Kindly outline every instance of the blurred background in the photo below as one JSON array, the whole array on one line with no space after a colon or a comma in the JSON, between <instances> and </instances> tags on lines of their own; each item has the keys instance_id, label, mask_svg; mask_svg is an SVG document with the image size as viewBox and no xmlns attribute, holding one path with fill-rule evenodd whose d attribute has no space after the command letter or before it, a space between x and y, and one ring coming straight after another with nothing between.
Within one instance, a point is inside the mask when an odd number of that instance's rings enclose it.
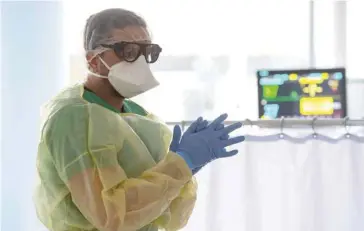
<instances>
[{"instance_id":1,"label":"blurred background","mask_svg":"<svg viewBox=\"0 0 364 231\"><path fill-rule=\"evenodd\" d=\"M163 117L167 121L192 120L200 115L211 117L224 111L229 112L231 120L240 120L245 117L254 119L258 117L256 70L261 68L272 69L318 68L347 67L348 116L353 117L362 117L364 104L356 99L362 97L363 73L359 57L364 48L362 36L356 25L360 21L363 4L359 1L289 1L280 0L270 1L259 0L229 1L183 1L177 3L170 1L110 1L106 0L87 4L68 1L63 1L63 27L66 64L69 69L67 82L72 83L84 80L86 69L82 43L82 33L86 18L94 12L111 7L124 7L137 12L146 19L152 32L154 41L163 47L161 58L153 67L161 86L135 99L148 109ZM175 106L169 111L170 106Z\"/></svg>"},{"instance_id":2,"label":"blurred background","mask_svg":"<svg viewBox=\"0 0 364 231\"><path fill-rule=\"evenodd\" d=\"M161 86L134 99L167 122L177 122L196 119L199 115L210 119L224 112L228 112L230 120L258 119L258 110L256 70L261 68L274 69L317 68L346 67L348 116L352 118L364 118L364 67L362 63L364 51L364 35L362 29L364 2L359 0L341 1L275 0L178 0L174 1L160 0L126 0L78 1L65 0L61 1L0 1L0 61L1 111L1 231L45 231L37 220L31 198L34 184L35 163L40 121L38 107L65 86L83 81L87 73L82 40L83 30L86 20L91 14L107 8L120 7L135 11L145 18L152 32L154 42L164 47L160 59L152 68ZM225 227L216 228L217 223L213 212L216 207L211 203L216 195L210 197L212 192L205 183L214 175L210 168L198 175L200 182L199 206L186 230L232 230Z\"/></svg>"}]
</instances>

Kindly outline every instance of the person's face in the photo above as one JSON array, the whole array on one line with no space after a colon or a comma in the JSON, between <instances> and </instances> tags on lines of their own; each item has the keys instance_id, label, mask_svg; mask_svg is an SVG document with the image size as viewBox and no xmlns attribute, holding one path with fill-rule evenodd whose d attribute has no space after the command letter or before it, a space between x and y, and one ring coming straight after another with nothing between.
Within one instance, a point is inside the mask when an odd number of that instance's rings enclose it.
<instances>
[{"instance_id":1,"label":"person's face","mask_svg":"<svg viewBox=\"0 0 364 231\"><path fill-rule=\"evenodd\" d=\"M151 43L151 39L146 29L141 27L135 26L129 26L122 29L115 29L112 34L114 40L118 42L130 42L147 43ZM96 57L89 61L90 68L92 68L92 71L101 75L107 76L109 71L107 67L102 63L100 58ZM124 61L115 54L114 50L111 49L104 52L99 55L104 61L110 67L119 62ZM89 59L92 57L86 57Z\"/></svg>"}]
</instances>

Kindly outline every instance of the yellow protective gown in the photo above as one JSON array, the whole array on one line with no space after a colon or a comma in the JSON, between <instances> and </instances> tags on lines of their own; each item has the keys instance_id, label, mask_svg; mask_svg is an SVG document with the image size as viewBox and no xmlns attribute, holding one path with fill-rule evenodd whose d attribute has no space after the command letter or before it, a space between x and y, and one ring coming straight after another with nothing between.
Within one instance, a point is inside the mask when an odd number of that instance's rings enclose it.
<instances>
[{"instance_id":1,"label":"yellow protective gown","mask_svg":"<svg viewBox=\"0 0 364 231\"><path fill-rule=\"evenodd\" d=\"M97 104L91 103L83 99L83 85L77 85L62 92L47 104L43 112L44 116L41 132L41 139L38 149L37 168L40 181L35 194L35 203L38 217L47 228L52 231L125 231L148 230L152 231L160 229L171 230L179 230L187 223L195 203L197 186L187 165L179 155L169 151L172 134L168 127L150 115L144 116L129 113L125 114L116 113Z\"/></svg>"}]
</instances>

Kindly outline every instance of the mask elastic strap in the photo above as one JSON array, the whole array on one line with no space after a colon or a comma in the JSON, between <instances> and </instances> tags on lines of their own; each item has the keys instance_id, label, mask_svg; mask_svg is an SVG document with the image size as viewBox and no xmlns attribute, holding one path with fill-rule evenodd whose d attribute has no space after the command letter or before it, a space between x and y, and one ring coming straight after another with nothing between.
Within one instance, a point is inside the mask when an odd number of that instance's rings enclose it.
<instances>
[{"instance_id":1,"label":"mask elastic strap","mask_svg":"<svg viewBox=\"0 0 364 231\"><path fill-rule=\"evenodd\" d=\"M88 71L88 73L96 77L103 78L108 78L108 76L101 75L90 71ZM110 68L103 59L99 56L97 56L100 60L105 66L110 72Z\"/></svg>"},{"instance_id":2,"label":"mask elastic strap","mask_svg":"<svg viewBox=\"0 0 364 231\"><path fill-rule=\"evenodd\" d=\"M98 57L103 64L104 64L106 68L110 71L111 68L107 65L109 64L105 64L107 63L99 56Z\"/></svg>"},{"instance_id":3,"label":"mask elastic strap","mask_svg":"<svg viewBox=\"0 0 364 231\"><path fill-rule=\"evenodd\" d=\"M103 78L106 79L109 77L101 75L90 71L88 71L89 74L99 78Z\"/></svg>"}]
</instances>

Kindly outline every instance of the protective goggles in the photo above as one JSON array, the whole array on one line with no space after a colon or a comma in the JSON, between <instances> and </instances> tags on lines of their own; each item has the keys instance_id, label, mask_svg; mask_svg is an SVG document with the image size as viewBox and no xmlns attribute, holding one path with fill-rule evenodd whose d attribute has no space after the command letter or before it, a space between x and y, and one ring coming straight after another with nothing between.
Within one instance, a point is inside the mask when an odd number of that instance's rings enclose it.
<instances>
[{"instance_id":1,"label":"protective goggles","mask_svg":"<svg viewBox=\"0 0 364 231\"><path fill-rule=\"evenodd\" d=\"M162 48L157 44L149 44L134 42L123 42L125 41L113 44L103 44L100 46L107 48L113 49L116 55L121 59L126 61L127 62L133 62L137 60L140 56L140 55L144 55L147 63L153 63L157 61L162 50Z\"/></svg>"}]
</instances>

